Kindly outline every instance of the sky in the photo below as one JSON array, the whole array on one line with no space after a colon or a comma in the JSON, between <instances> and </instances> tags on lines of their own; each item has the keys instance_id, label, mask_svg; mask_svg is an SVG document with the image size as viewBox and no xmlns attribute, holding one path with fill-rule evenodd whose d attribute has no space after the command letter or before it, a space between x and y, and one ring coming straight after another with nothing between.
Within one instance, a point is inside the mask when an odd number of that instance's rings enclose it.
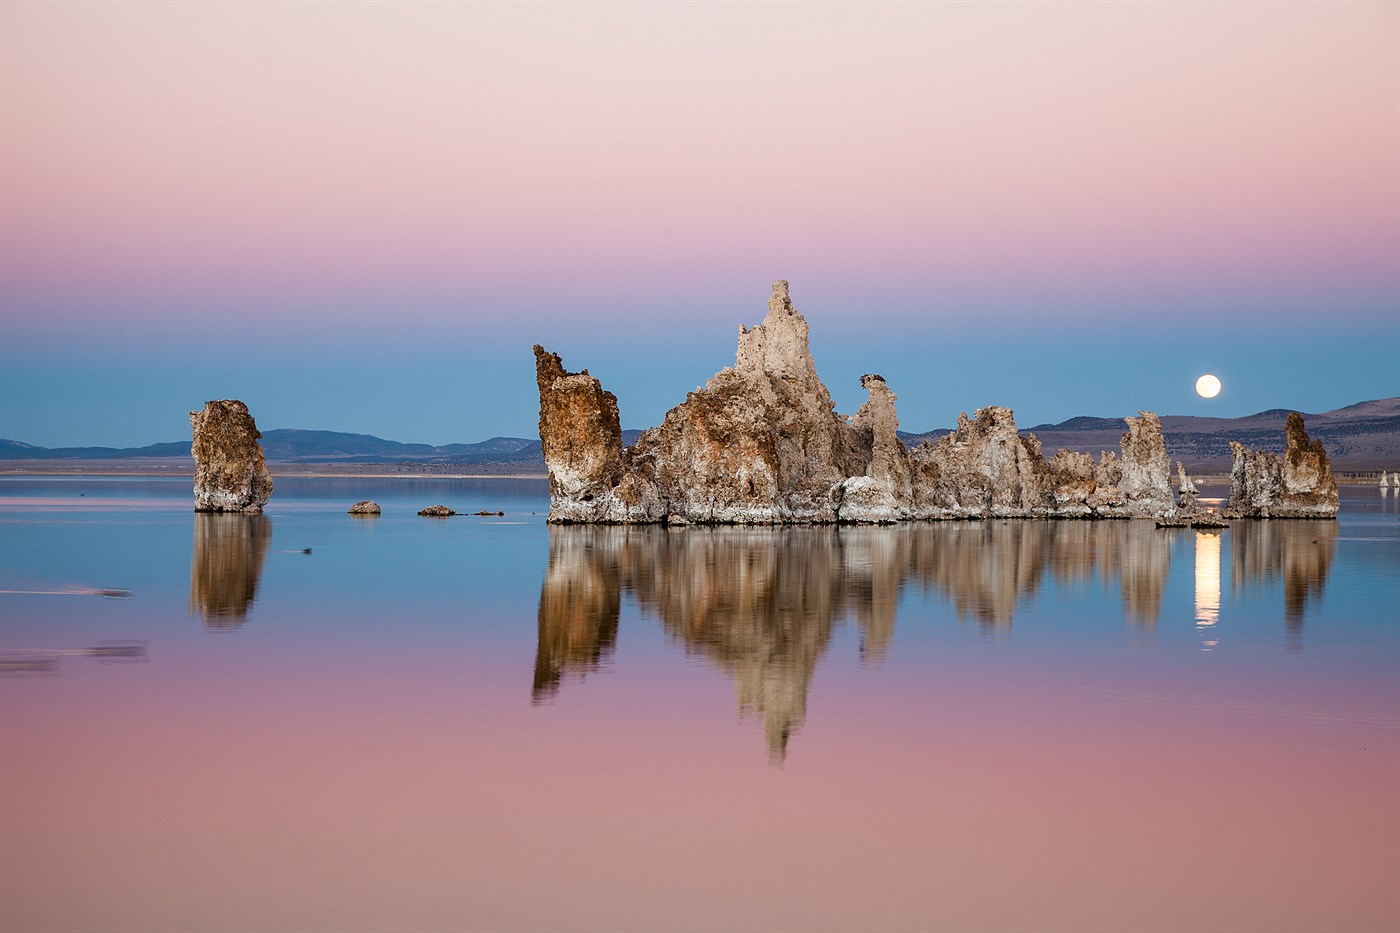
<instances>
[{"instance_id":1,"label":"sky","mask_svg":"<svg viewBox=\"0 0 1400 933\"><path fill-rule=\"evenodd\" d=\"M540 343L617 394L624 428L646 428L733 358L737 326L762 321L772 280L785 278L811 326L813 356L842 413L862 404L861 373L880 372L898 395L901 428L922 432L990 403L1012 407L1022 427L1083 415L1194 414L1233 417L1280 406L1315 412L1400 393L1400 8L1392 2L642 4L32 2L0 4L0 436L43 446L134 446L189 437L187 412L216 397L244 399L262 428L315 428L437 444L535 434L538 411L531 344ZM1219 375L1225 390L1207 402L1192 390L1201 372Z\"/></svg>"}]
</instances>

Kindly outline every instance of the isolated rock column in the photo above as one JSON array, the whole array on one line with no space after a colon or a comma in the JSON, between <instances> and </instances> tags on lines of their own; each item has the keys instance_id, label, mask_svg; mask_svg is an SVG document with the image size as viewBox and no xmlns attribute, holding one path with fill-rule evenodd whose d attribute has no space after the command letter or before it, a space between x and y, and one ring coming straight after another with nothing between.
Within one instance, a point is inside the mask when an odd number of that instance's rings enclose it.
<instances>
[{"instance_id":1,"label":"isolated rock column","mask_svg":"<svg viewBox=\"0 0 1400 933\"><path fill-rule=\"evenodd\" d=\"M1137 517L1151 516L1173 507L1174 501L1170 483L1170 462L1167 456L1159 417L1154 412L1140 411L1138 418L1128 417L1124 419L1128 427L1120 442L1122 453L1120 488L1126 497L1128 512Z\"/></svg>"},{"instance_id":2,"label":"isolated rock column","mask_svg":"<svg viewBox=\"0 0 1400 933\"><path fill-rule=\"evenodd\" d=\"M274 487L264 459L264 453L258 441L261 435L246 405L242 401L225 399L208 401L203 410L189 413L193 432L192 455L195 461L194 493L196 512L229 512L260 513Z\"/></svg>"}]
</instances>

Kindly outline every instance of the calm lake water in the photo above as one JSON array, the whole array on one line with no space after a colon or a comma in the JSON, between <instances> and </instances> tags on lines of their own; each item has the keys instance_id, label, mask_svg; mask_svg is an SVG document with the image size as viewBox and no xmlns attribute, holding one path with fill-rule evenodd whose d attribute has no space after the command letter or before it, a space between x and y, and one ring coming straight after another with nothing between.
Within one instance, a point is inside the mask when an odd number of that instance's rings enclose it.
<instances>
[{"instance_id":1,"label":"calm lake water","mask_svg":"<svg viewBox=\"0 0 1400 933\"><path fill-rule=\"evenodd\" d=\"M1400 928L1400 493L1346 487L1338 522L1238 521L1222 533L1157 529L1144 522L1002 522L803 529L549 528L543 480L280 479L265 517L194 515L188 480L0 478L0 922L6 930L855 930L1375 930ZM505 516L420 519L415 510L435 503ZM363 497L382 504L379 519L345 515Z\"/></svg>"}]
</instances>

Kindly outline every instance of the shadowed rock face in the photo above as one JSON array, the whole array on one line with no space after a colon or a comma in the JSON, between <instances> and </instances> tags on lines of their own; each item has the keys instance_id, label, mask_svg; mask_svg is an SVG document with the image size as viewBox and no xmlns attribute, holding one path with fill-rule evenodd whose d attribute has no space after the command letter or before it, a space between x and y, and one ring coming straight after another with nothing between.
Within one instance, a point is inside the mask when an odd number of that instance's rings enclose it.
<instances>
[{"instance_id":1,"label":"shadowed rock face","mask_svg":"<svg viewBox=\"0 0 1400 933\"><path fill-rule=\"evenodd\" d=\"M271 494L273 486L258 439L262 436L245 404L237 400L216 400L207 402L203 410L189 413L193 432L192 455L195 461L194 495L195 511L259 513Z\"/></svg>"},{"instance_id":2,"label":"shadowed rock face","mask_svg":"<svg viewBox=\"0 0 1400 933\"><path fill-rule=\"evenodd\" d=\"M1321 441L1310 440L1306 432L1302 415L1291 411L1285 423L1285 449L1282 456L1270 452L1252 450L1236 442L1230 444L1233 459L1230 496L1226 514L1230 517L1312 518L1335 517L1339 508L1339 493L1330 469L1330 463Z\"/></svg>"},{"instance_id":3,"label":"shadowed rock face","mask_svg":"<svg viewBox=\"0 0 1400 933\"><path fill-rule=\"evenodd\" d=\"M568 374L557 355L534 347L541 402L540 437L551 480L551 522L715 524L878 523L906 520L1008 517L1149 517L1173 504L1160 422L1152 412L1127 420L1122 461L1107 453L1096 470L1088 456L1067 454L1048 464L1035 437L1020 438L1010 409L992 406L960 417L954 433L909 452L897 435L896 397L880 375L861 377L869 398L850 420L838 415L809 353L807 320L791 305L787 281L775 282L763 324L740 328L735 365L718 373L629 448L623 449L616 399L586 372Z\"/></svg>"}]
</instances>

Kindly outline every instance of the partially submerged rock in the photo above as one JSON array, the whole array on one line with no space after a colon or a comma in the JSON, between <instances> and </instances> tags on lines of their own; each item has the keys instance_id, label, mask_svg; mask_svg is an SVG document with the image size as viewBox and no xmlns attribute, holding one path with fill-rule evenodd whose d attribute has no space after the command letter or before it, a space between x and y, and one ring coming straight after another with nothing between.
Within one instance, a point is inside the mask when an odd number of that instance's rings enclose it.
<instances>
[{"instance_id":1,"label":"partially submerged rock","mask_svg":"<svg viewBox=\"0 0 1400 933\"><path fill-rule=\"evenodd\" d=\"M1233 457L1230 496L1226 512L1227 517L1312 518L1335 517L1339 508L1339 493L1330 469L1330 462L1320 440L1311 440L1306 432L1302 415L1290 411L1285 424L1285 450L1281 456L1272 452L1252 450L1234 441L1229 442Z\"/></svg>"},{"instance_id":2,"label":"partially submerged rock","mask_svg":"<svg viewBox=\"0 0 1400 933\"><path fill-rule=\"evenodd\" d=\"M435 505L420 510L417 514L421 516L434 517L451 517L457 514L454 510L445 505Z\"/></svg>"},{"instance_id":3,"label":"partially submerged rock","mask_svg":"<svg viewBox=\"0 0 1400 933\"><path fill-rule=\"evenodd\" d=\"M273 489L271 476L266 466L263 451L258 441L261 435L246 405L239 400L208 401L203 410L189 413L193 432L192 455L195 461L194 485L195 511L260 513Z\"/></svg>"},{"instance_id":4,"label":"partially submerged rock","mask_svg":"<svg viewBox=\"0 0 1400 933\"><path fill-rule=\"evenodd\" d=\"M379 505L371 500L363 500L354 504L348 510L348 514L359 515L377 516L381 514L381 509Z\"/></svg>"},{"instance_id":5,"label":"partially submerged rock","mask_svg":"<svg viewBox=\"0 0 1400 933\"><path fill-rule=\"evenodd\" d=\"M550 522L777 524L1011 517L1150 517L1173 504L1160 421L1150 411L1128 419L1119 457L1106 453L1096 467L1088 455L1062 452L1048 464L1034 435L1020 437L1011 410L994 405L960 417L955 432L909 451L899 438L895 396L881 376L868 373L860 380L869 397L849 420L836 413L829 392L817 375L809 349L807 320L791 305L787 281L775 282L763 323L740 328L735 365L718 373L629 448L623 448L616 398L589 374L566 372L559 357L535 345L542 447L551 482Z\"/></svg>"}]
</instances>

